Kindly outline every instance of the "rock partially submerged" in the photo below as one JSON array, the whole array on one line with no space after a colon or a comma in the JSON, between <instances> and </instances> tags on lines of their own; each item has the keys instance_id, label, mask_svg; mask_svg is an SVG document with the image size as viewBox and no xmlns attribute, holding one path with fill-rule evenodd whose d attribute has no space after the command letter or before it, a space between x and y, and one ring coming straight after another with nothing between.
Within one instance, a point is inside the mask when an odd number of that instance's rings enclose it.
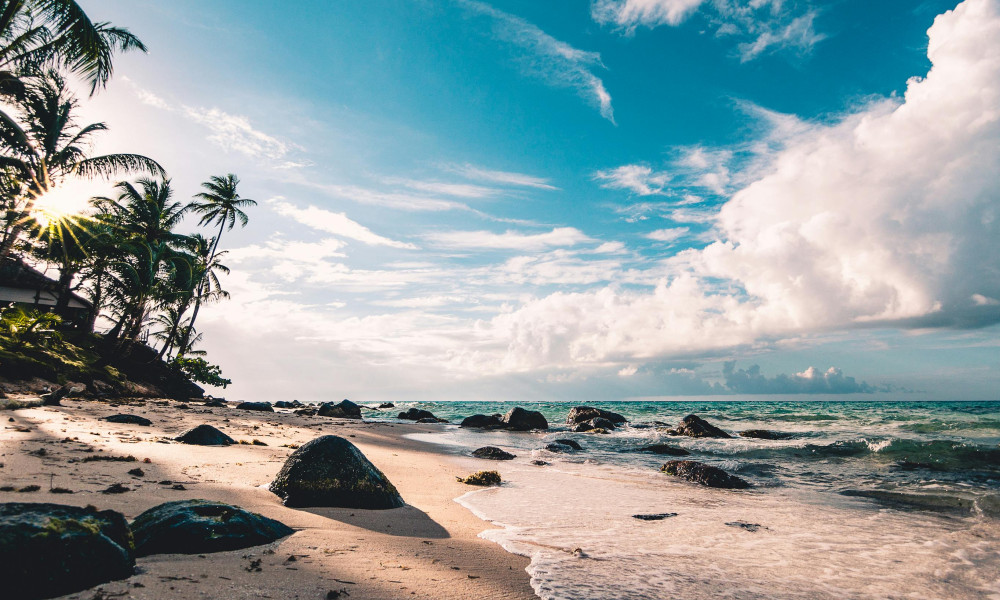
<instances>
[{"instance_id":1,"label":"rock partially submerged","mask_svg":"<svg viewBox=\"0 0 1000 600\"><path fill-rule=\"evenodd\" d=\"M647 452L660 455L679 456L685 456L690 455L689 451L683 448L666 444L654 444L638 448L637 450L641 452Z\"/></svg>"},{"instance_id":2,"label":"rock partially submerged","mask_svg":"<svg viewBox=\"0 0 1000 600\"><path fill-rule=\"evenodd\" d=\"M516 456L497 447L487 446L478 449L472 452L472 456L482 459L495 460L511 460L517 457Z\"/></svg>"},{"instance_id":3,"label":"rock partially submerged","mask_svg":"<svg viewBox=\"0 0 1000 600\"><path fill-rule=\"evenodd\" d=\"M617 426L626 423L627 419L620 414L593 407L585 406L577 406L570 410L567 417L566 423L571 426L590 421L597 418L603 419L611 423L612 427L606 427L602 425L597 425L606 429L613 429Z\"/></svg>"},{"instance_id":4,"label":"rock partially submerged","mask_svg":"<svg viewBox=\"0 0 1000 600\"><path fill-rule=\"evenodd\" d=\"M83 590L106 582L128 578L133 574L135 563L132 547L132 537L124 516L117 512L54 504L0 503L0 578L5 598L18 599L50 598Z\"/></svg>"},{"instance_id":5,"label":"rock partially submerged","mask_svg":"<svg viewBox=\"0 0 1000 600\"><path fill-rule=\"evenodd\" d=\"M564 439L557 439L545 446L546 449L553 452L566 452L582 450L582 446L577 442L571 439Z\"/></svg>"},{"instance_id":6,"label":"rock partially submerged","mask_svg":"<svg viewBox=\"0 0 1000 600\"><path fill-rule=\"evenodd\" d=\"M501 477L497 471L479 471L464 478L458 478L458 481L469 485L484 486L495 486L501 484Z\"/></svg>"},{"instance_id":7,"label":"rock partially submerged","mask_svg":"<svg viewBox=\"0 0 1000 600\"><path fill-rule=\"evenodd\" d=\"M731 435L704 420L696 415L692 414L685 417L676 428L667 430L666 433L673 436L686 436L700 438L731 438Z\"/></svg>"},{"instance_id":8,"label":"rock partially submerged","mask_svg":"<svg viewBox=\"0 0 1000 600\"><path fill-rule=\"evenodd\" d=\"M506 413L501 419L505 429L513 431L548 430L548 423L542 413L537 411L529 411L519 407L515 407Z\"/></svg>"},{"instance_id":9,"label":"rock partially submerged","mask_svg":"<svg viewBox=\"0 0 1000 600\"><path fill-rule=\"evenodd\" d=\"M313 440L303 445L289 457L270 486L271 491L284 499L284 505L291 507L337 507L371 509L386 509L402 507L404 503L397 490L379 469L372 464L353 444L341 437L328 435Z\"/></svg>"},{"instance_id":10,"label":"rock partially submerged","mask_svg":"<svg viewBox=\"0 0 1000 600\"><path fill-rule=\"evenodd\" d=\"M213 446L226 446L238 443L234 439L212 426L206 424L202 424L191 429L174 439L183 443L194 445Z\"/></svg>"},{"instance_id":11,"label":"rock partially submerged","mask_svg":"<svg viewBox=\"0 0 1000 600\"><path fill-rule=\"evenodd\" d=\"M274 412L272 405L268 402L242 402L236 406L237 409L264 412Z\"/></svg>"},{"instance_id":12,"label":"rock partially submerged","mask_svg":"<svg viewBox=\"0 0 1000 600\"><path fill-rule=\"evenodd\" d=\"M770 440L784 440L793 439L793 435L789 433L758 429L752 429L739 432L740 437Z\"/></svg>"},{"instance_id":13,"label":"rock partially submerged","mask_svg":"<svg viewBox=\"0 0 1000 600\"><path fill-rule=\"evenodd\" d=\"M434 419L436 422L438 418L429 411L415 408L410 408L407 410L399 413L397 417L398 419L405 420L419 421L423 419Z\"/></svg>"},{"instance_id":14,"label":"rock partially submerged","mask_svg":"<svg viewBox=\"0 0 1000 600\"><path fill-rule=\"evenodd\" d=\"M973 499L955 495L899 492L886 490L876 490L849 489L839 492L843 495L870 499L884 505L901 509L911 509L960 514L965 515L972 514L976 507L976 503Z\"/></svg>"},{"instance_id":15,"label":"rock partially submerged","mask_svg":"<svg viewBox=\"0 0 1000 600\"><path fill-rule=\"evenodd\" d=\"M103 420L113 423L124 424L130 424L144 426L148 426L152 425L152 421L141 416L129 414L115 414L104 418Z\"/></svg>"},{"instance_id":16,"label":"rock partially submerged","mask_svg":"<svg viewBox=\"0 0 1000 600\"><path fill-rule=\"evenodd\" d=\"M466 418L461 422L460 427L467 428L492 429L501 429L505 426L502 420L502 415L498 414L488 415L476 414Z\"/></svg>"},{"instance_id":17,"label":"rock partially submerged","mask_svg":"<svg viewBox=\"0 0 1000 600\"><path fill-rule=\"evenodd\" d=\"M318 416L353 419L362 419L361 410L360 406L346 399L340 402L335 404L331 402L322 404L318 409L316 413Z\"/></svg>"},{"instance_id":18,"label":"rock partially submerged","mask_svg":"<svg viewBox=\"0 0 1000 600\"><path fill-rule=\"evenodd\" d=\"M170 502L159 505L140 514L131 525L134 538L136 556L140 557L155 554L194 554L226 551L267 544L292 534L294 530L279 522L228 504L206 500L195 499Z\"/></svg>"},{"instance_id":19,"label":"rock partially submerged","mask_svg":"<svg viewBox=\"0 0 1000 600\"><path fill-rule=\"evenodd\" d=\"M685 460L673 460L663 465L661 471L684 479L688 481L715 488L730 489L746 489L752 486L748 482L736 476L731 475L719 468L695 461Z\"/></svg>"},{"instance_id":20,"label":"rock partially submerged","mask_svg":"<svg viewBox=\"0 0 1000 600\"><path fill-rule=\"evenodd\" d=\"M632 515L632 517L639 520L648 521L654 521L663 520L667 518L673 517L678 515L678 513L658 513L654 514L638 514Z\"/></svg>"},{"instance_id":21,"label":"rock partially submerged","mask_svg":"<svg viewBox=\"0 0 1000 600\"><path fill-rule=\"evenodd\" d=\"M575 432L589 432L597 430L605 431L614 430L615 428L615 424L606 418L601 417L597 417L577 424L571 430Z\"/></svg>"}]
</instances>

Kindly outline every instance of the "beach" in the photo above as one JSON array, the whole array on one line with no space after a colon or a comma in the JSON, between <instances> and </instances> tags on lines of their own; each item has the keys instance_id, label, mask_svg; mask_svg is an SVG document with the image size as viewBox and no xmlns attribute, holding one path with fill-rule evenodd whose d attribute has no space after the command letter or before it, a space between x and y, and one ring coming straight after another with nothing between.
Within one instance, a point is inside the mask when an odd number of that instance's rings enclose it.
<instances>
[{"instance_id":1,"label":"beach","mask_svg":"<svg viewBox=\"0 0 1000 600\"><path fill-rule=\"evenodd\" d=\"M0 502L48 502L120 511L129 519L163 502L196 498L222 501L268 516L295 529L295 534L267 546L201 555L156 555L139 559L135 576L100 586L103 596L90 589L66 598L125 597L140 599L181 598L258 598L303 599L344 597L368 599L409 598L534 598L525 569L529 561L477 536L490 526L453 501L471 488L455 480L472 472L463 462L429 444L406 439L403 434L431 431L426 425L379 423L240 410L230 407L208 408L196 403L150 400L127 404L68 399L61 406L2 411L4 431L0 437L0 485L21 489L36 484L42 489L34 492L0 492ZM289 509L266 488L293 449L289 448L328 433L348 438L391 480L407 503L403 508L384 510L325 508ZM221 447L192 446L169 441L187 429L207 422L239 441L260 441L267 446L244 444ZM121 412L150 418L152 426L113 424L100 419ZM81 461L90 456L136 457L136 462ZM123 484L129 491L116 494L101 493L114 484ZM47 490L62 487L75 493L53 494ZM137 477L126 473L138 466L145 474Z\"/></svg>"}]
</instances>

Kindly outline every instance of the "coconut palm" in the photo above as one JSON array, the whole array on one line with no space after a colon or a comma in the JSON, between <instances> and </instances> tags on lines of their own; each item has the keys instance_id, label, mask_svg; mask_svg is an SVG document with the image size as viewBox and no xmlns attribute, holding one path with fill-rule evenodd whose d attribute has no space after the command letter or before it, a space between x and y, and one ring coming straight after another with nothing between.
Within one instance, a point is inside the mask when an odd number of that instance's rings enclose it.
<instances>
[{"instance_id":1,"label":"coconut palm","mask_svg":"<svg viewBox=\"0 0 1000 600\"><path fill-rule=\"evenodd\" d=\"M105 123L94 123L77 128L73 116L78 101L66 89L65 79L53 71L32 78L16 105L22 117L22 124L0 111L0 167L5 175L0 188L6 188L9 193L4 237L0 246L0 259L6 258L29 222L37 200L69 177L107 177L125 172L139 171L164 176L166 172L155 160L136 154L114 154L92 157L88 156L87 145L94 133L107 130Z\"/></svg>"}]
</instances>

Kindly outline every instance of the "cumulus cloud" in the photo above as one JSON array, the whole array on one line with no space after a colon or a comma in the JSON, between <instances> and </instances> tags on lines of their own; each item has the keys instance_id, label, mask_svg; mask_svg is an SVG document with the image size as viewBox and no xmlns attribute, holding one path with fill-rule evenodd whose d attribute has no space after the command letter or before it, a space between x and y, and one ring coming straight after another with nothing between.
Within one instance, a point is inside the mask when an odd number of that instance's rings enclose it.
<instances>
[{"instance_id":1,"label":"cumulus cloud","mask_svg":"<svg viewBox=\"0 0 1000 600\"><path fill-rule=\"evenodd\" d=\"M291 218L300 223L314 229L361 242L368 245L389 247L403 249L417 249L415 245L390 239L376 234L366 227L350 219L343 213L337 213L309 205L307 208L301 208L281 198L272 198L266 202L277 214Z\"/></svg>"},{"instance_id":2,"label":"cumulus cloud","mask_svg":"<svg viewBox=\"0 0 1000 600\"><path fill-rule=\"evenodd\" d=\"M510 230L500 234L487 231L452 231L427 234L425 238L440 247L463 249L531 250L536 250L559 246L572 246L593 240L578 229L570 227L560 227L544 233L526 233Z\"/></svg>"},{"instance_id":3,"label":"cumulus cloud","mask_svg":"<svg viewBox=\"0 0 1000 600\"><path fill-rule=\"evenodd\" d=\"M747 369L735 369L735 360L724 363L723 374L726 387L733 392L743 394L839 394L872 393L878 391L888 391L888 388L877 388L865 382L857 382L854 377L845 376L841 370L833 367L823 372L811 366L804 371L793 375L780 374L772 378L762 375L759 365L753 365Z\"/></svg>"},{"instance_id":4,"label":"cumulus cloud","mask_svg":"<svg viewBox=\"0 0 1000 600\"><path fill-rule=\"evenodd\" d=\"M814 22L817 12L812 9L798 7L799 3L782 0L756 0L749 2L742 0L593 0L592 15L597 22L615 27L631 35L638 27L678 26L700 12L718 37L734 36L742 40L737 46L741 61L748 61L769 52L781 49L793 49L805 53L826 36L815 31Z\"/></svg>"},{"instance_id":5,"label":"cumulus cloud","mask_svg":"<svg viewBox=\"0 0 1000 600\"><path fill-rule=\"evenodd\" d=\"M597 107L604 118L614 123L612 99L602 80L594 74L595 70L605 68L598 53L578 49L549 35L532 23L476 0L460 0L461 4L471 10L489 17L494 25L493 30L496 37L520 49L524 54L519 60L524 71L540 79L550 85L572 89L585 100Z\"/></svg>"},{"instance_id":6,"label":"cumulus cloud","mask_svg":"<svg viewBox=\"0 0 1000 600\"><path fill-rule=\"evenodd\" d=\"M668 228L655 230L645 235L645 237L652 240L667 243L671 243L675 242L689 233L690 229L686 227L679 227L675 228Z\"/></svg>"},{"instance_id":7,"label":"cumulus cloud","mask_svg":"<svg viewBox=\"0 0 1000 600\"><path fill-rule=\"evenodd\" d=\"M713 219L715 242L702 249L682 252L669 262L674 272L651 292L610 287L587 292L552 294L494 318L489 325L497 336L510 341L504 363L511 370L535 365L629 362L645 357L688 355L729 347L763 344L786 337L824 330L875 326L910 327L979 327L1000 322L1000 308L988 299L1000 298L1000 277L995 266L996 240L1000 238L1000 197L996 192L1000 174L1000 4L997 0L969 0L937 18L929 31L928 57L933 65L925 77L909 80L905 96L876 101L831 123L797 127L783 146L769 155L769 168L734 193Z\"/></svg>"}]
</instances>

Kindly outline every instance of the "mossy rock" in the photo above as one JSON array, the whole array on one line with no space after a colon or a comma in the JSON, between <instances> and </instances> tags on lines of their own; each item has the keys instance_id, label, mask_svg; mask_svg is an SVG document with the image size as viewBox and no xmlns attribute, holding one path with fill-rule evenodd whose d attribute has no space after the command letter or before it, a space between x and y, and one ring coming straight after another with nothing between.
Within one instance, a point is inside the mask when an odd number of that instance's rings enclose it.
<instances>
[{"instance_id":1,"label":"mossy rock","mask_svg":"<svg viewBox=\"0 0 1000 600\"><path fill-rule=\"evenodd\" d=\"M357 447L343 437L328 435L313 440L302 446L289 457L270 486L271 491L284 499L284 505L291 507L338 507L368 509L389 509L403 506L404 502L396 489L380 470L371 463Z\"/></svg>"},{"instance_id":2,"label":"mossy rock","mask_svg":"<svg viewBox=\"0 0 1000 600\"><path fill-rule=\"evenodd\" d=\"M458 481L469 485L484 486L496 486L501 484L501 477L497 471L479 471L464 478L458 478Z\"/></svg>"},{"instance_id":3,"label":"mossy rock","mask_svg":"<svg viewBox=\"0 0 1000 600\"><path fill-rule=\"evenodd\" d=\"M292 534L293 530L282 523L228 504L206 500L195 499L164 503L142 513L132 523L136 556L140 557L155 554L193 554L226 551L267 544Z\"/></svg>"},{"instance_id":4,"label":"mossy rock","mask_svg":"<svg viewBox=\"0 0 1000 600\"><path fill-rule=\"evenodd\" d=\"M93 507L84 508L46 503L0 503L0 580L3 584L3 597L10 600L51 598L83 590L106 582L128 578L133 574L135 565L132 536L124 516L114 511L99 511Z\"/></svg>"}]
</instances>

